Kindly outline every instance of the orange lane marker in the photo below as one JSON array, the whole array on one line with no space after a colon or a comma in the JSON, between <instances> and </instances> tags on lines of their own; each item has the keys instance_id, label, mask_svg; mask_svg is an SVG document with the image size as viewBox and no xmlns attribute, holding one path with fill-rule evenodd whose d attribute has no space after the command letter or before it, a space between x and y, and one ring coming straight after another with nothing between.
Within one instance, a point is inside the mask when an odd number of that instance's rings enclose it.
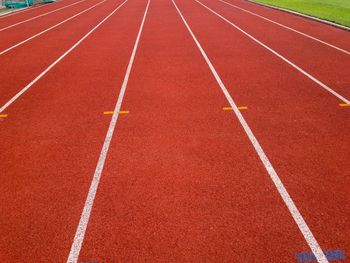
<instances>
[{"instance_id":1,"label":"orange lane marker","mask_svg":"<svg viewBox=\"0 0 350 263\"><path fill-rule=\"evenodd\" d=\"M241 110L245 110L249 108L246 106L239 106L238 109Z\"/></svg>"},{"instance_id":2,"label":"orange lane marker","mask_svg":"<svg viewBox=\"0 0 350 263\"><path fill-rule=\"evenodd\" d=\"M249 108L246 106L240 106L236 108L239 110L245 110ZM229 111L234 109L231 107L224 107L223 110L225 111Z\"/></svg>"},{"instance_id":3,"label":"orange lane marker","mask_svg":"<svg viewBox=\"0 0 350 263\"><path fill-rule=\"evenodd\" d=\"M231 107L224 107L223 109L224 111L233 110L233 108Z\"/></svg>"},{"instance_id":4,"label":"orange lane marker","mask_svg":"<svg viewBox=\"0 0 350 263\"><path fill-rule=\"evenodd\" d=\"M103 113L103 114L108 115L113 115L114 113L114 111L106 111L104 112ZM119 111L118 114L127 114L130 112L127 110L123 111Z\"/></svg>"},{"instance_id":5,"label":"orange lane marker","mask_svg":"<svg viewBox=\"0 0 350 263\"><path fill-rule=\"evenodd\" d=\"M8 115L9 114L0 114L0 118L6 118Z\"/></svg>"},{"instance_id":6,"label":"orange lane marker","mask_svg":"<svg viewBox=\"0 0 350 263\"><path fill-rule=\"evenodd\" d=\"M342 103L340 103L339 106L344 107L349 107L350 105L350 104Z\"/></svg>"}]
</instances>

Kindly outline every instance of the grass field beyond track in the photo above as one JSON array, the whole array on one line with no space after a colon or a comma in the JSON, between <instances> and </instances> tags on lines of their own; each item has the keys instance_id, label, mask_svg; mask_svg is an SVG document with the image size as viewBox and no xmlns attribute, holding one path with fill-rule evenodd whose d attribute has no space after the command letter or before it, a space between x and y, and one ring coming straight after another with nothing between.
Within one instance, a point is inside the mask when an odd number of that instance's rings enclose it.
<instances>
[{"instance_id":1,"label":"grass field beyond track","mask_svg":"<svg viewBox=\"0 0 350 263\"><path fill-rule=\"evenodd\" d=\"M255 1L272 5L296 11L301 13L306 14L338 23L343 25L350 26L350 0L253 0Z\"/></svg>"}]
</instances>

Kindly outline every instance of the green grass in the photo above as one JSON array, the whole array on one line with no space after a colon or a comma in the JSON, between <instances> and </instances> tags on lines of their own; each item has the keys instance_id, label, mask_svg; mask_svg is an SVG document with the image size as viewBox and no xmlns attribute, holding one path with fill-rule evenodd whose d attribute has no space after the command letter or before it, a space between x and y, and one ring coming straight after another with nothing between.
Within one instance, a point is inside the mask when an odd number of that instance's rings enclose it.
<instances>
[{"instance_id":1,"label":"green grass","mask_svg":"<svg viewBox=\"0 0 350 263\"><path fill-rule=\"evenodd\" d=\"M350 0L254 0L254 1L272 5L288 9L302 13L331 21L340 24L345 25L350 27Z\"/></svg>"}]
</instances>

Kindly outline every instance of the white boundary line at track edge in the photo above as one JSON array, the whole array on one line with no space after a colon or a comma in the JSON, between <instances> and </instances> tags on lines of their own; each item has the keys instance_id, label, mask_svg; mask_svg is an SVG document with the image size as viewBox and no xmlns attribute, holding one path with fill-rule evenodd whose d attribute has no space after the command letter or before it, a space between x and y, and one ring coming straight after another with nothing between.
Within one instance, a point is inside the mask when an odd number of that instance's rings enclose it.
<instances>
[{"instance_id":1,"label":"white boundary line at track edge","mask_svg":"<svg viewBox=\"0 0 350 263\"><path fill-rule=\"evenodd\" d=\"M268 18L248 10L238 6L230 3L223 0L217 0L225 4L255 16L270 22L284 28L289 30L306 37L323 44L335 49L348 55L350 55L350 52L346 50L336 46L324 41L297 30L280 23Z\"/></svg>"},{"instance_id":2,"label":"white boundary line at track edge","mask_svg":"<svg viewBox=\"0 0 350 263\"><path fill-rule=\"evenodd\" d=\"M263 3L257 2L253 0L245 0L247 1L254 4L263 6L264 7L281 11L298 16L306 18L319 22L341 29L345 30L350 31L350 27L332 22L327 20L315 17L310 15L304 14L299 12L284 8L276 6L270 5Z\"/></svg>"},{"instance_id":3,"label":"white boundary line at track edge","mask_svg":"<svg viewBox=\"0 0 350 263\"><path fill-rule=\"evenodd\" d=\"M10 25L11 26L5 26L7 27L0 28L0 32L1 32L19 25L36 19L47 15L64 9L82 2L87 1L85 0L82 0L75 2L71 4L58 8L53 10L36 16Z\"/></svg>"},{"instance_id":4,"label":"white boundary line at track edge","mask_svg":"<svg viewBox=\"0 0 350 263\"><path fill-rule=\"evenodd\" d=\"M213 75L233 110L235 114L242 126L250 141L258 155L270 177L275 185L280 195L290 212L293 218L297 224L307 243L316 257L319 263L328 263L327 259L319 245L295 204L286 189L274 168L273 167L265 153L240 111L238 110L237 106L228 91L216 70L209 59L202 47L189 26L186 21L181 12L174 1L172 1L186 27L206 62L210 69Z\"/></svg>"},{"instance_id":5,"label":"white boundary line at track edge","mask_svg":"<svg viewBox=\"0 0 350 263\"><path fill-rule=\"evenodd\" d=\"M0 108L0 113L4 111L7 108L15 101L24 93L29 89L38 81L45 75L57 64L72 51L82 42L98 28L118 10L129 0L125 0L124 2L117 7L108 15L78 41L70 48L56 60L51 64L42 72L19 92Z\"/></svg>"},{"instance_id":6,"label":"white boundary line at track edge","mask_svg":"<svg viewBox=\"0 0 350 263\"><path fill-rule=\"evenodd\" d=\"M324 89L339 99L343 102L347 104L350 104L350 100L349 100L341 95L313 76L292 62L268 46L257 39L253 36L242 29L227 19L199 1L197 0L193 0L195 1L202 6L229 24L234 27L242 33L260 45L265 48L278 57L284 61L304 75L308 78L310 79Z\"/></svg>"},{"instance_id":7,"label":"white boundary line at track edge","mask_svg":"<svg viewBox=\"0 0 350 263\"><path fill-rule=\"evenodd\" d=\"M88 8L87 8L80 12L76 14L71 16L64 20L42 31L12 46L2 51L0 51L0 56L21 45L43 34L61 25L84 13L101 4L109 0L102 0L102 1Z\"/></svg>"},{"instance_id":8,"label":"white boundary line at track edge","mask_svg":"<svg viewBox=\"0 0 350 263\"><path fill-rule=\"evenodd\" d=\"M121 106L127 86L136 53L143 28L146 18L147 13L151 0L148 1L143 17L138 33L131 56L129 61L125 75L114 111L103 145L96 168L94 174L84 206L71 248L68 259L67 258L67 263L73 263L77 262L84 238L96 194L109 148L113 135L118 118L118 113L120 110Z\"/></svg>"}]
</instances>

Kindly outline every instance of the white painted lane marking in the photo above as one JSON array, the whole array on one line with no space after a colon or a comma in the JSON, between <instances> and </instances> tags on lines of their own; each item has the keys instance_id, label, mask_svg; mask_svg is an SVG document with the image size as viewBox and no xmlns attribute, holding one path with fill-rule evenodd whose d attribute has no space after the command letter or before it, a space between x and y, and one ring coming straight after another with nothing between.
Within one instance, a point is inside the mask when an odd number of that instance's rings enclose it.
<instances>
[{"instance_id":1,"label":"white painted lane marking","mask_svg":"<svg viewBox=\"0 0 350 263\"><path fill-rule=\"evenodd\" d=\"M197 0L193 0L207 9L211 12L219 17L223 20L231 25L254 41L262 46L287 63L293 67L301 73L313 81L321 87L342 101L347 104L350 104L350 100L347 99L320 81L310 74L277 52L260 41L239 27L224 17Z\"/></svg>"},{"instance_id":2,"label":"white painted lane marking","mask_svg":"<svg viewBox=\"0 0 350 263\"><path fill-rule=\"evenodd\" d=\"M319 262L322 263L328 263L327 259L319 245L293 201L282 182L255 136L232 98L220 77L213 65L189 26L186 21L181 12L173 0L172 1L180 16L185 25L197 46L215 78L230 105L248 137L258 155L264 166L271 178L284 202L288 208L293 218L297 224L306 241Z\"/></svg>"},{"instance_id":3,"label":"white painted lane marking","mask_svg":"<svg viewBox=\"0 0 350 263\"><path fill-rule=\"evenodd\" d=\"M346 50L331 44L302 32L292 28L280 23L253 12L243 8L230 3L223 0L217 0L219 1L233 7L242 11L250 14L265 20L284 28L292 31L296 33L304 36L318 42L328 46L344 53L348 55L350 55L350 52Z\"/></svg>"},{"instance_id":4,"label":"white painted lane marking","mask_svg":"<svg viewBox=\"0 0 350 263\"><path fill-rule=\"evenodd\" d=\"M0 56L19 46L20 46L29 41L51 30L65 23L82 14L103 3L108 0L102 0L102 1L88 8L87 8L80 12L50 27L28 38L0 52Z\"/></svg>"},{"instance_id":5,"label":"white painted lane marking","mask_svg":"<svg viewBox=\"0 0 350 263\"><path fill-rule=\"evenodd\" d=\"M129 0L126 0L116 8L108 15L78 41L62 55L50 65L33 80L28 84L19 92L0 108L0 113L2 112L21 96L24 93L29 89L48 72L65 57L72 51L83 41L97 29L118 10Z\"/></svg>"},{"instance_id":6,"label":"white painted lane marking","mask_svg":"<svg viewBox=\"0 0 350 263\"><path fill-rule=\"evenodd\" d=\"M34 17L27 19L11 25L6 27L0 28L0 32L1 32L10 28L12 28L19 25L36 19L47 15L64 9L77 4L83 2L87 0L81 0L76 2L75 2L66 6L61 7L43 14L38 15Z\"/></svg>"},{"instance_id":7,"label":"white painted lane marking","mask_svg":"<svg viewBox=\"0 0 350 263\"><path fill-rule=\"evenodd\" d=\"M77 262L86 231L97 190L107 155L109 148L113 135L118 118L122 103L127 86L136 53L146 17L151 0L148 1L143 17L138 33L125 75L114 111L105 139L99 158L89 190L77 229L74 238L68 258L66 263L73 263Z\"/></svg>"}]
</instances>

